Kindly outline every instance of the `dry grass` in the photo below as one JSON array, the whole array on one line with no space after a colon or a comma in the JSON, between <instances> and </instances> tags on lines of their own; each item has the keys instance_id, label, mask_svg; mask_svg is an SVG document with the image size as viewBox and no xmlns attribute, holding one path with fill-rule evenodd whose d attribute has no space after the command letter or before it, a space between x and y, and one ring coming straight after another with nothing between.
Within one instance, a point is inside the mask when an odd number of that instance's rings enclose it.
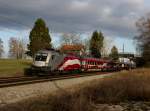
<instances>
[{"instance_id":1,"label":"dry grass","mask_svg":"<svg viewBox=\"0 0 150 111\"><path fill-rule=\"evenodd\" d=\"M15 110L24 111L93 111L94 109L94 104L104 103L115 104L120 102L137 101L150 101L150 69L139 69L128 72L121 72L120 75L109 77L111 78L105 78L98 81L93 81L87 85L84 84L84 85L73 92L62 92L58 94L45 97L41 97L21 102L21 103L14 104L7 107L3 108L3 111L17 111Z\"/></svg>"},{"instance_id":2,"label":"dry grass","mask_svg":"<svg viewBox=\"0 0 150 111\"><path fill-rule=\"evenodd\" d=\"M85 87L82 89L81 90L82 93L86 93L84 94L90 97L91 101L98 103L113 103L127 101L150 101L150 69L139 69L141 70L136 70L128 72L123 72L119 74L121 75L110 77L112 78L104 78L103 80L99 81L98 81L87 87Z\"/></svg>"}]
</instances>

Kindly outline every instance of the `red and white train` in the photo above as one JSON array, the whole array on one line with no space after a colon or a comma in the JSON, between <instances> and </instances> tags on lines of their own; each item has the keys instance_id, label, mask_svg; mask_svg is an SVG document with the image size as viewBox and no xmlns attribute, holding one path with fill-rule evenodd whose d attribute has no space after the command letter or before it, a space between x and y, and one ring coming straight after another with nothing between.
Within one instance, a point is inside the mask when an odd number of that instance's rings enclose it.
<instances>
[{"instance_id":1,"label":"red and white train","mask_svg":"<svg viewBox=\"0 0 150 111\"><path fill-rule=\"evenodd\" d=\"M118 63L114 62L110 60L99 59L88 57L81 57L73 55L67 54L63 54L53 50L40 50L42 51L37 51L39 52L35 55L32 66L30 69L30 73L34 73L36 74L40 73L45 74L49 74L53 72L80 72L97 71L114 71L121 70L121 65Z\"/></svg>"}]
</instances>

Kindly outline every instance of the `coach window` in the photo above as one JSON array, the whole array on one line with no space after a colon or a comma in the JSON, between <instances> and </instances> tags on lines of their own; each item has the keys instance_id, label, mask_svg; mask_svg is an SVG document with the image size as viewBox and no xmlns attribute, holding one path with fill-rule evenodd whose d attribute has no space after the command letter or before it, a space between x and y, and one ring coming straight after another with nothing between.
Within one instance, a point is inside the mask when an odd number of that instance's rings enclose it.
<instances>
[{"instance_id":1,"label":"coach window","mask_svg":"<svg viewBox=\"0 0 150 111\"><path fill-rule=\"evenodd\" d=\"M86 61L84 61L83 60L82 65L85 65L86 63Z\"/></svg>"}]
</instances>

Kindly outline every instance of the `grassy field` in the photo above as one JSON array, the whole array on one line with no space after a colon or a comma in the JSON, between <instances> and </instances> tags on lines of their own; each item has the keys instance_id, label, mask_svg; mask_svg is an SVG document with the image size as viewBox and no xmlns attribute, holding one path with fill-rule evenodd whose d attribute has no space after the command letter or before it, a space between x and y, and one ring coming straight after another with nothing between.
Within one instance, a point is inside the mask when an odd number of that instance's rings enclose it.
<instances>
[{"instance_id":1,"label":"grassy field","mask_svg":"<svg viewBox=\"0 0 150 111\"><path fill-rule=\"evenodd\" d=\"M19 76L23 74L24 68L30 67L31 61L29 60L22 60L8 59L0 59L0 77L6 77L10 76L8 77L13 76Z\"/></svg>"},{"instance_id":2,"label":"grassy field","mask_svg":"<svg viewBox=\"0 0 150 111\"><path fill-rule=\"evenodd\" d=\"M93 81L89 83L85 83L77 87L73 88L75 90L73 91L59 91L54 95L41 96L38 98L33 98L29 100L23 101L20 103L13 104L4 108L2 108L2 110L7 111L14 111L18 110L23 111L96 111L94 107L98 104L119 104L123 102L125 103L140 102L149 102L150 105L150 69L135 69L137 70L119 72L119 74L111 77L105 78L95 81ZM131 110L124 110L127 111L132 111L132 107L131 106ZM97 110L100 111L109 111L107 110Z\"/></svg>"}]
</instances>

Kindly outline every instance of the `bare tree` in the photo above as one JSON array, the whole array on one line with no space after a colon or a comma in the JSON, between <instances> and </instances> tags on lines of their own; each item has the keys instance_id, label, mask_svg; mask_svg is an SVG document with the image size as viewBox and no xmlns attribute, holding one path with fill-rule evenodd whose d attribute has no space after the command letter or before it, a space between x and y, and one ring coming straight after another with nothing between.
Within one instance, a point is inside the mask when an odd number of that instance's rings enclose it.
<instances>
[{"instance_id":1,"label":"bare tree","mask_svg":"<svg viewBox=\"0 0 150 111\"><path fill-rule=\"evenodd\" d=\"M14 37L11 37L9 41L9 57L14 58L20 59L23 58L25 51L25 47L26 45L23 39L19 39Z\"/></svg>"},{"instance_id":2,"label":"bare tree","mask_svg":"<svg viewBox=\"0 0 150 111\"><path fill-rule=\"evenodd\" d=\"M18 39L19 49L18 47L19 51L18 49L19 58L24 58L25 51L27 47L27 43L25 39Z\"/></svg>"},{"instance_id":3,"label":"bare tree","mask_svg":"<svg viewBox=\"0 0 150 111\"><path fill-rule=\"evenodd\" d=\"M62 44L81 44L81 41L80 34L70 33L63 33L61 37L61 40Z\"/></svg>"},{"instance_id":4,"label":"bare tree","mask_svg":"<svg viewBox=\"0 0 150 111\"><path fill-rule=\"evenodd\" d=\"M146 15L148 16L143 17L136 22L137 30L138 30L138 34L135 38L137 42L138 49L141 53L143 57L147 64L150 64L150 14Z\"/></svg>"},{"instance_id":5,"label":"bare tree","mask_svg":"<svg viewBox=\"0 0 150 111\"><path fill-rule=\"evenodd\" d=\"M16 57L17 43L17 42L16 38L12 37L9 39L9 57L13 58Z\"/></svg>"},{"instance_id":6,"label":"bare tree","mask_svg":"<svg viewBox=\"0 0 150 111\"><path fill-rule=\"evenodd\" d=\"M85 49L85 53L88 55L90 53L89 49L90 43L90 38L88 37L84 39L83 38L82 43Z\"/></svg>"},{"instance_id":7,"label":"bare tree","mask_svg":"<svg viewBox=\"0 0 150 111\"><path fill-rule=\"evenodd\" d=\"M3 52L4 54L3 44L3 42L0 37L0 57L1 59Z\"/></svg>"},{"instance_id":8,"label":"bare tree","mask_svg":"<svg viewBox=\"0 0 150 111\"><path fill-rule=\"evenodd\" d=\"M108 57L112 46L113 40L113 39L106 37L104 38L104 42L102 50L102 56L106 57L107 55Z\"/></svg>"}]
</instances>

